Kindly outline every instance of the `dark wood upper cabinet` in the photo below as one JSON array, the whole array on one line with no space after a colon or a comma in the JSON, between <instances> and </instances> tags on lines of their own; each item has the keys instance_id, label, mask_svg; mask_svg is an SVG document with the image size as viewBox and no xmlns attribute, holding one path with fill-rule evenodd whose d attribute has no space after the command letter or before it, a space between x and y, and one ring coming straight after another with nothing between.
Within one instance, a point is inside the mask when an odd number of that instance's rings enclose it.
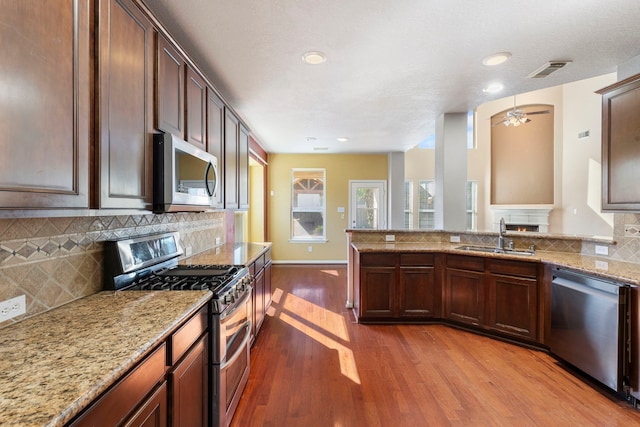
<instances>
[{"instance_id":1,"label":"dark wood upper cabinet","mask_svg":"<svg viewBox=\"0 0 640 427\"><path fill-rule=\"evenodd\" d=\"M0 209L38 208L87 208L89 204L89 165L91 81L90 60L91 56L90 35L93 18L89 0L53 0L44 2L36 0L0 0L0 38L2 46L2 58L0 62L0 74L3 81L3 100L0 108Z\"/></svg>"},{"instance_id":2,"label":"dark wood upper cabinet","mask_svg":"<svg viewBox=\"0 0 640 427\"><path fill-rule=\"evenodd\" d=\"M97 121L98 133L96 162L98 166L96 185L92 206L98 208L127 208L140 209L149 208L151 203L152 149L151 135L153 131L152 114L153 108L154 30L152 24L130 0L101 0L99 12L98 63L98 88L99 112Z\"/></svg>"},{"instance_id":3,"label":"dark wood upper cabinet","mask_svg":"<svg viewBox=\"0 0 640 427\"><path fill-rule=\"evenodd\" d=\"M206 109L207 107L207 89L205 81L197 72L190 68L186 69L186 107L185 111L186 121L186 132L187 136L186 140L195 146L206 151L207 135L206 123L207 117Z\"/></svg>"},{"instance_id":4,"label":"dark wood upper cabinet","mask_svg":"<svg viewBox=\"0 0 640 427\"><path fill-rule=\"evenodd\" d=\"M184 89L186 69L186 63L184 59L174 46L167 41L162 35L158 34L157 41L156 109L156 128L163 131L171 133L181 138L185 138L184 117Z\"/></svg>"},{"instance_id":5,"label":"dark wood upper cabinet","mask_svg":"<svg viewBox=\"0 0 640 427\"><path fill-rule=\"evenodd\" d=\"M640 74L639 74L597 91L602 96L602 211L640 211L640 169L638 165L640 161L640 118Z\"/></svg>"},{"instance_id":6,"label":"dark wood upper cabinet","mask_svg":"<svg viewBox=\"0 0 640 427\"><path fill-rule=\"evenodd\" d=\"M238 143L238 154L237 158L238 166L238 197L239 209L245 210L249 208L249 130L241 124L240 125Z\"/></svg>"},{"instance_id":7,"label":"dark wood upper cabinet","mask_svg":"<svg viewBox=\"0 0 640 427\"><path fill-rule=\"evenodd\" d=\"M224 133L225 111L223 102L211 88L207 88L207 151L215 156L218 160L219 182L215 207L220 208L224 208L225 181L224 176L225 167L224 146Z\"/></svg>"},{"instance_id":8,"label":"dark wood upper cabinet","mask_svg":"<svg viewBox=\"0 0 640 427\"><path fill-rule=\"evenodd\" d=\"M237 165L239 130L239 120L230 110L225 108L225 120L224 131L225 139L224 150L224 157L225 203L225 209L237 209L239 205L238 196L238 170Z\"/></svg>"}]
</instances>

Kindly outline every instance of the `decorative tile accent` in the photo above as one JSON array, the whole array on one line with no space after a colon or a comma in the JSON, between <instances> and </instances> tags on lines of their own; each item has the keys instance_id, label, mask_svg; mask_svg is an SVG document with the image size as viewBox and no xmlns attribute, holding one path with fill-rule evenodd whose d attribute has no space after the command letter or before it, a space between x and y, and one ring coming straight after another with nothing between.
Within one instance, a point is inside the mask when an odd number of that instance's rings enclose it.
<instances>
[{"instance_id":1,"label":"decorative tile accent","mask_svg":"<svg viewBox=\"0 0 640 427\"><path fill-rule=\"evenodd\" d=\"M0 324L0 328L102 290L103 241L161 232L179 231L183 246L190 246L193 254L215 247L216 236L224 243L226 235L224 212L207 213L177 213L157 215L152 214L89 217L0 219L0 302L19 295L26 295L27 305L27 314Z\"/></svg>"}]
</instances>

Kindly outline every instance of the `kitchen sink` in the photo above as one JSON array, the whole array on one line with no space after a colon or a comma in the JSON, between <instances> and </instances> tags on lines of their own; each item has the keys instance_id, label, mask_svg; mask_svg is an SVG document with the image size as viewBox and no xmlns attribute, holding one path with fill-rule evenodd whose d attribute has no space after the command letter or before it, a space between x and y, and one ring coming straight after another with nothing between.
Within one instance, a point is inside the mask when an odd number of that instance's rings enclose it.
<instances>
[{"instance_id":1,"label":"kitchen sink","mask_svg":"<svg viewBox=\"0 0 640 427\"><path fill-rule=\"evenodd\" d=\"M481 246L467 245L456 247L457 250L473 251L490 253L505 254L526 256L530 256L535 254L535 250L522 250L510 249L506 248L502 249L497 247Z\"/></svg>"}]
</instances>

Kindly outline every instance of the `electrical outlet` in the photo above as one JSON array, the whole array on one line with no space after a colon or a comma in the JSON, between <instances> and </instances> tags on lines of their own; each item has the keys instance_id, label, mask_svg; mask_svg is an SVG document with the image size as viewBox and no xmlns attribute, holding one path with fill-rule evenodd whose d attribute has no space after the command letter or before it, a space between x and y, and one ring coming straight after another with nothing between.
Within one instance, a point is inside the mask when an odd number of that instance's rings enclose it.
<instances>
[{"instance_id":1,"label":"electrical outlet","mask_svg":"<svg viewBox=\"0 0 640 427\"><path fill-rule=\"evenodd\" d=\"M185 256L188 257L192 255L192 247L190 246L186 246L185 249Z\"/></svg>"},{"instance_id":2,"label":"electrical outlet","mask_svg":"<svg viewBox=\"0 0 640 427\"><path fill-rule=\"evenodd\" d=\"M217 246L221 244L221 238L219 237L215 237L215 245Z\"/></svg>"},{"instance_id":3,"label":"electrical outlet","mask_svg":"<svg viewBox=\"0 0 640 427\"><path fill-rule=\"evenodd\" d=\"M308 246L308 252L312 252L313 251L313 247L312 246Z\"/></svg>"},{"instance_id":4,"label":"electrical outlet","mask_svg":"<svg viewBox=\"0 0 640 427\"><path fill-rule=\"evenodd\" d=\"M0 323L10 319L26 313L26 300L25 295L22 295L0 302Z\"/></svg>"},{"instance_id":5,"label":"electrical outlet","mask_svg":"<svg viewBox=\"0 0 640 427\"><path fill-rule=\"evenodd\" d=\"M595 253L598 255L608 255L608 248L607 246L595 245Z\"/></svg>"},{"instance_id":6,"label":"electrical outlet","mask_svg":"<svg viewBox=\"0 0 640 427\"><path fill-rule=\"evenodd\" d=\"M450 242L453 243L460 243L461 239L460 241L460 236L455 236L451 235L450 238Z\"/></svg>"},{"instance_id":7,"label":"electrical outlet","mask_svg":"<svg viewBox=\"0 0 640 427\"><path fill-rule=\"evenodd\" d=\"M395 240L395 235L385 235L385 241L390 242L394 242Z\"/></svg>"}]
</instances>

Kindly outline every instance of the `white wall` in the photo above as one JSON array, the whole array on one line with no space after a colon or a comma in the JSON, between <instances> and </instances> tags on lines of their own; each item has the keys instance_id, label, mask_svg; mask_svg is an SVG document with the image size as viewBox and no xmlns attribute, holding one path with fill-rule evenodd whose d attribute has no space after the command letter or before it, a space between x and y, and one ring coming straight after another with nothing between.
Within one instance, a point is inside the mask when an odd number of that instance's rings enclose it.
<instances>
[{"instance_id":1,"label":"white wall","mask_svg":"<svg viewBox=\"0 0 640 427\"><path fill-rule=\"evenodd\" d=\"M551 104L555 106L554 135L555 142L554 169L556 180L554 187L554 208L550 217L550 233L611 237L613 233L612 225L613 215L599 213L600 202L601 114L601 97L595 91L616 81L617 76L613 73L564 85L517 95L517 104ZM467 179L478 181L478 230L492 230L493 215L490 206L491 116L513 106L513 97L506 97L477 107L475 117L476 149L467 151ZM414 198L417 198L417 180L434 178L433 163L434 150L412 149L405 154L405 179L414 181ZM588 139L578 140L577 134L586 130L591 131ZM414 215L417 207L414 199Z\"/></svg>"},{"instance_id":2,"label":"white wall","mask_svg":"<svg viewBox=\"0 0 640 427\"><path fill-rule=\"evenodd\" d=\"M613 213L601 213L601 124L602 120L601 97L594 91L616 82L615 72L607 75L563 85L564 108L563 113L563 166L562 183L563 187L562 212L562 232L568 234L606 236L610 238L613 234ZM578 139L578 134L589 130L589 138Z\"/></svg>"}]
</instances>

